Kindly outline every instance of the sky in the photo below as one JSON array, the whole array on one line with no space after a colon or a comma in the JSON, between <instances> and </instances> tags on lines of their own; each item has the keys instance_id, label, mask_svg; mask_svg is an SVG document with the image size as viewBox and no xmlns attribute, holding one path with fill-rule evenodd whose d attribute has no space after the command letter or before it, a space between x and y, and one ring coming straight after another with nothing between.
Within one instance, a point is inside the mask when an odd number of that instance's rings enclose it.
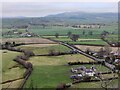
<instances>
[{"instance_id":1,"label":"sky","mask_svg":"<svg viewBox=\"0 0 120 90\"><path fill-rule=\"evenodd\" d=\"M105 12L117 12L118 10L118 1L116 0L95 0L97 1L93 0L82 0L84 1L78 0L68 0L70 1L66 0L67 1L59 0L61 1L55 0L57 1L53 0L44 0L37 2L39 1L33 0L9 0L9 3L8 0L4 0L2 3L2 16L5 17L43 17L48 15L61 13L66 12L79 12L77 11L84 12L94 12L98 13Z\"/></svg>"}]
</instances>

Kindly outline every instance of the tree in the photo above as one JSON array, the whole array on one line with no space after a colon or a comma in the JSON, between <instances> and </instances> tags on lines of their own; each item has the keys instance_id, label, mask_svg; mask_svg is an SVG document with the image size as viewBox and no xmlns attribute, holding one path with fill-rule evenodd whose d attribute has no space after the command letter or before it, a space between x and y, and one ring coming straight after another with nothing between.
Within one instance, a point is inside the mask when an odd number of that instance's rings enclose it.
<instances>
[{"instance_id":1,"label":"tree","mask_svg":"<svg viewBox=\"0 0 120 90\"><path fill-rule=\"evenodd\" d=\"M49 51L49 55L50 55L54 56L59 54L60 52L55 51L55 49L50 49Z\"/></svg>"},{"instance_id":2,"label":"tree","mask_svg":"<svg viewBox=\"0 0 120 90\"><path fill-rule=\"evenodd\" d=\"M62 83L60 84L56 87L56 90L65 90L63 89L67 88L66 84Z\"/></svg>"},{"instance_id":3,"label":"tree","mask_svg":"<svg viewBox=\"0 0 120 90\"><path fill-rule=\"evenodd\" d=\"M13 45L15 45L15 42L13 42Z\"/></svg>"},{"instance_id":4,"label":"tree","mask_svg":"<svg viewBox=\"0 0 120 90\"><path fill-rule=\"evenodd\" d=\"M82 34L85 35L85 29Z\"/></svg>"},{"instance_id":5,"label":"tree","mask_svg":"<svg viewBox=\"0 0 120 90\"><path fill-rule=\"evenodd\" d=\"M56 32L55 37L58 38L59 36L58 32L57 34Z\"/></svg>"},{"instance_id":6,"label":"tree","mask_svg":"<svg viewBox=\"0 0 120 90\"><path fill-rule=\"evenodd\" d=\"M104 49L102 48L100 48L97 55L98 55L98 58L103 58L104 54Z\"/></svg>"},{"instance_id":7,"label":"tree","mask_svg":"<svg viewBox=\"0 0 120 90\"><path fill-rule=\"evenodd\" d=\"M90 48L86 48L85 52L88 54L89 54L90 50L91 52Z\"/></svg>"},{"instance_id":8,"label":"tree","mask_svg":"<svg viewBox=\"0 0 120 90\"><path fill-rule=\"evenodd\" d=\"M47 26L45 24L41 24L43 28L43 29Z\"/></svg>"},{"instance_id":9,"label":"tree","mask_svg":"<svg viewBox=\"0 0 120 90\"><path fill-rule=\"evenodd\" d=\"M10 46L12 44L9 42L5 42L5 46L6 48Z\"/></svg>"},{"instance_id":10,"label":"tree","mask_svg":"<svg viewBox=\"0 0 120 90\"><path fill-rule=\"evenodd\" d=\"M106 62L110 63L111 61L110 57L106 57L105 60Z\"/></svg>"},{"instance_id":11,"label":"tree","mask_svg":"<svg viewBox=\"0 0 120 90\"><path fill-rule=\"evenodd\" d=\"M69 38L72 34L73 33L69 31L67 34Z\"/></svg>"},{"instance_id":12,"label":"tree","mask_svg":"<svg viewBox=\"0 0 120 90\"><path fill-rule=\"evenodd\" d=\"M91 31L89 31L89 35L93 35L93 32Z\"/></svg>"},{"instance_id":13,"label":"tree","mask_svg":"<svg viewBox=\"0 0 120 90\"><path fill-rule=\"evenodd\" d=\"M24 52L25 56L31 57L29 56L34 56L34 53L32 51L24 50Z\"/></svg>"},{"instance_id":14,"label":"tree","mask_svg":"<svg viewBox=\"0 0 120 90\"><path fill-rule=\"evenodd\" d=\"M100 34L105 36L109 34L109 32L108 31L104 31Z\"/></svg>"},{"instance_id":15,"label":"tree","mask_svg":"<svg viewBox=\"0 0 120 90\"><path fill-rule=\"evenodd\" d=\"M72 34L70 37L71 40L76 42L78 40L79 36L80 35Z\"/></svg>"}]
</instances>

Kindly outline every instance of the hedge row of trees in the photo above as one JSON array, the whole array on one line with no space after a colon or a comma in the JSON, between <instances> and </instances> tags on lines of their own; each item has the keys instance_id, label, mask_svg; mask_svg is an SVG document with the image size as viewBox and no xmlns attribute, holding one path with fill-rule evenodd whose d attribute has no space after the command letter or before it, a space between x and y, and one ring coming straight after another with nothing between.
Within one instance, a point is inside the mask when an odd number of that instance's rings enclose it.
<instances>
[{"instance_id":1,"label":"hedge row of trees","mask_svg":"<svg viewBox=\"0 0 120 90\"><path fill-rule=\"evenodd\" d=\"M71 40L76 42L80 36L77 34L71 34L73 33L69 31L67 34L68 38L72 39ZM59 33L55 33L55 37L58 38L59 38L60 34L59 36ZM93 35L93 32L91 31L88 32L89 35ZM85 35L86 32L84 30L82 34Z\"/></svg>"},{"instance_id":2,"label":"hedge row of trees","mask_svg":"<svg viewBox=\"0 0 120 90\"><path fill-rule=\"evenodd\" d=\"M68 65L75 65L88 64L101 64L101 62L68 62Z\"/></svg>"},{"instance_id":3,"label":"hedge row of trees","mask_svg":"<svg viewBox=\"0 0 120 90\"><path fill-rule=\"evenodd\" d=\"M12 43L8 42L3 43L5 44L0 44L0 49L7 49L13 47L23 45L25 45L25 43L20 43L10 42ZM11 48L13 49L15 48Z\"/></svg>"},{"instance_id":4,"label":"hedge row of trees","mask_svg":"<svg viewBox=\"0 0 120 90\"><path fill-rule=\"evenodd\" d=\"M48 56L55 56L62 55L71 54L75 54L75 52L73 51L67 52L63 52L57 51L53 49L51 49L50 51L49 49Z\"/></svg>"},{"instance_id":5,"label":"hedge row of trees","mask_svg":"<svg viewBox=\"0 0 120 90\"><path fill-rule=\"evenodd\" d=\"M31 51L25 50L18 48L12 47L11 48L10 43L4 43L6 44L2 46L5 46L3 47L2 48L12 51L22 52L24 54L14 57L16 58L12 59L21 65L25 68L26 68L26 70L23 76L24 80L25 79L22 84L22 88L24 84L24 81L25 83L28 77L29 77L32 72L33 68L32 64L30 62L26 62L27 59L28 61L29 57L34 56L34 53Z\"/></svg>"}]
</instances>

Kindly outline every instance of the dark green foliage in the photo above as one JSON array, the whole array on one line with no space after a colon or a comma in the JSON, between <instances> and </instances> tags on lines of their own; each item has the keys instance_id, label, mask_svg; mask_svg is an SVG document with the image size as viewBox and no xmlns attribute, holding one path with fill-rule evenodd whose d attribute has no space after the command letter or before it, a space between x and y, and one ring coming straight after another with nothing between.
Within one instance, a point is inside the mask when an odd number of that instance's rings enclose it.
<instances>
[{"instance_id":1,"label":"dark green foliage","mask_svg":"<svg viewBox=\"0 0 120 90\"><path fill-rule=\"evenodd\" d=\"M58 32L57 34L56 32L55 37L58 38L59 36Z\"/></svg>"},{"instance_id":2,"label":"dark green foliage","mask_svg":"<svg viewBox=\"0 0 120 90\"><path fill-rule=\"evenodd\" d=\"M71 40L76 42L78 40L79 36L80 35L72 34L70 37Z\"/></svg>"}]
</instances>

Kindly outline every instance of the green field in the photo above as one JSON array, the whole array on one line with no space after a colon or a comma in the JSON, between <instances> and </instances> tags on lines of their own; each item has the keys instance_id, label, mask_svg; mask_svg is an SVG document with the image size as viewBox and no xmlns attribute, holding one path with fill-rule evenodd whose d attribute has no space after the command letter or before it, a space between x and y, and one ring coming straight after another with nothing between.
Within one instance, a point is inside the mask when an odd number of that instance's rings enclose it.
<instances>
[{"instance_id":1,"label":"green field","mask_svg":"<svg viewBox=\"0 0 120 90\"><path fill-rule=\"evenodd\" d=\"M20 48L32 51L36 54L49 54L50 51L53 50L56 52L70 52L72 50L62 45L57 44L57 45L52 44L54 45L52 46L47 46L47 47L43 45L45 44L41 44L41 47L36 47L33 43L33 46L26 46L28 45L19 46L16 48Z\"/></svg>"},{"instance_id":2,"label":"green field","mask_svg":"<svg viewBox=\"0 0 120 90\"><path fill-rule=\"evenodd\" d=\"M10 80L12 80L23 77L23 75L25 71L25 69L20 65L19 65L14 61L13 60L16 56L22 54L17 52L5 50L0 50L0 51L2 54L2 82ZM12 67L15 65L19 66L15 68L11 68ZM3 86L5 86L4 83ZM10 67L11 69L9 69ZM4 53L5 52L7 53Z\"/></svg>"},{"instance_id":3,"label":"green field","mask_svg":"<svg viewBox=\"0 0 120 90\"><path fill-rule=\"evenodd\" d=\"M77 90L74 88L101 88L101 86L103 82L85 82L87 83L82 83L71 86L73 87L70 87L75 89L73 90ZM112 80L110 83L108 82L109 83L107 87L108 88L117 88L118 86L118 80Z\"/></svg>"},{"instance_id":4,"label":"green field","mask_svg":"<svg viewBox=\"0 0 120 90\"><path fill-rule=\"evenodd\" d=\"M32 24L29 30L29 32L30 32L40 35L44 36L47 35L55 35L55 33L59 33L59 35L67 35L67 34L69 31L73 33L71 34L78 34L84 37L84 36L87 37L85 36L89 37L87 36L91 37L95 37L95 36L99 37L100 34L104 31L108 31L110 33L114 32L114 34L117 34L118 32L117 26L118 28L117 24L111 23L113 24L109 24L100 28L101 29L97 28L90 28L92 29L88 28L90 29L86 28L75 28L68 26L70 27L58 26L50 26L50 25L45 27L44 29L42 26L33 26ZM3 28L2 30L3 34L5 32L11 31L14 29ZM25 30L26 29L20 29L16 30L19 32L23 32L24 34ZM90 30L91 31L93 32L93 35L89 35ZM84 32L82 31L85 31L85 35L81 34ZM8 35L4 36L4 37L8 37L6 36ZM13 35L16 36L17 38L17 35Z\"/></svg>"},{"instance_id":5,"label":"green field","mask_svg":"<svg viewBox=\"0 0 120 90\"><path fill-rule=\"evenodd\" d=\"M93 33L93 35L99 35L102 33L100 32L106 31L111 32L109 33L114 32L117 34L118 31L117 28L118 27L117 24L113 24L115 23L108 25L104 26L99 29L100 28L91 28L93 29L82 28L78 29L78 28L67 27L55 26L48 26L44 28L40 26L31 26L30 31L31 32L36 33L40 35L55 35L55 33L59 33L61 35L67 35L67 34L70 30L73 34L77 34L82 35L82 32L85 31L85 34L88 35L89 31L92 31Z\"/></svg>"},{"instance_id":6,"label":"green field","mask_svg":"<svg viewBox=\"0 0 120 90\"><path fill-rule=\"evenodd\" d=\"M81 61L85 62L92 61L92 60L82 55L79 54L75 55L71 55L57 56L45 57L47 56L37 57L30 58L29 62L33 63L34 69L31 76L30 77L24 87L27 88L32 87L37 88L35 87L40 88L54 88L61 83L68 83L72 82L70 78L69 78L72 73L70 71L71 68L74 67L79 67L77 66L66 66L67 62L72 61ZM110 70L105 67L101 65L94 65L97 69L99 71L108 71ZM80 83L78 88L82 88L86 86L84 85L81 87L81 84L83 84L83 83ZM93 65L83 65L86 66L88 68L89 68ZM94 85L93 87L95 87Z\"/></svg>"},{"instance_id":7,"label":"green field","mask_svg":"<svg viewBox=\"0 0 120 90\"><path fill-rule=\"evenodd\" d=\"M80 37L76 42L71 40L71 39L66 36L60 36L57 38L53 36L44 36L45 38L54 39L52 40L62 41L69 44L77 44L81 45L85 44L90 45L107 45L107 43L99 38L95 37L97 38L91 37L89 39L89 35L88 37Z\"/></svg>"},{"instance_id":8,"label":"green field","mask_svg":"<svg viewBox=\"0 0 120 90\"><path fill-rule=\"evenodd\" d=\"M11 31L13 31L14 29L3 28L2 31L3 34L5 35L2 36L2 38L19 38L20 37L19 34L16 34ZM26 32L25 29L16 29L18 30L14 32L22 33L25 33ZM6 35L8 34L4 34L5 33L9 32L10 31L13 33L11 34Z\"/></svg>"},{"instance_id":9,"label":"green field","mask_svg":"<svg viewBox=\"0 0 120 90\"><path fill-rule=\"evenodd\" d=\"M110 42L118 42L119 41L120 43L119 39L120 40L118 33L117 35L110 35L112 34L109 35L104 39L107 40Z\"/></svg>"},{"instance_id":10,"label":"green field","mask_svg":"<svg viewBox=\"0 0 120 90\"><path fill-rule=\"evenodd\" d=\"M30 62L34 65L65 65L69 62L74 62L78 61L85 62L90 62L88 61L95 62L93 60L83 55L79 54L75 54L73 55L69 55L55 56L47 56L35 57L37 56L30 58L29 62Z\"/></svg>"},{"instance_id":11,"label":"green field","mask_svg":"<svg viewBox=\"0 0 120 90\"><path fill-rule=\"evenodd\" d=\"M81 21L78 19L75 23L73 19L73 23L71 18L71 22L67 21L66 22L71 26L64 26L66 25L60 26L54 26L54 22L56 24L62 23L60 22L54 21L51 19L49 23L49 19L47 24L45 21L50 18L47 18L44 22L44 19L42 23L42 19L36 18L27 18L19 19L14 18L10 19L7 19L3 20L3 25L2 32L3 34L10 31L14 30L14 28L10 29L8 29L8 27L20 25L30 25L28 32L33 33L45 38L61 41L70 44L81 45L85 44L86 45L107 45L107 43L102 40L100 36L103 31L106 31L110 33L110 35L108 35L106 39L109 41L114 41L115 43L118 39L118 26L116 22L111 22L110 18L110 22L105 23L105 22L102 23L106 25L105 26L101 26L101 28L73 28L72 25L76 23L81 24L81 23L85 24L89 24L93 22L97 24L100 22L96 22L92 21L92 18L89 18L89 23L84 22L84 19ZM69 78L73 73L70 72L70 69L73 68L80 66L85 66L88 68L92 67L90 66L95 66L97 70L101 72L110 71L109 69L101 65L92 64L82 65L78 65L68 66L67 62L75 62L79 61L84 62L96 62L91 59L83 55L79 54L69 54L69 55L49 56L34 56L30 58L27 62L31 62L33 65L33 69L32 73L25 84L24 88L56 88L58 84L65 83L70 83L73 81ZM16 57L16 56L22 54L17 52L5 50L0 50L2 54L2 82L15 79L22 77L25 71L25 70L22 66L12 60ZM16 48L20 48L28 50L33 51L36 55L49 54L51 50L55 51L56 52L69 52L72 50L62 45L56 44L51 45L46 41L39 38L35 40L30 37L29 36L30 40L22 40L25 42L31 42L40 43L44 42L49 44L45 46L45 44L37 45L32 44L28 45L21 45ZM78 84L72 85L71 89L72 88L101 88L101 83L104 83L102 82L91 82L83 83L83 82ZM1 85L5 88L9 86L9 88L15 88L20 86L22 79L12 82ZM73 33L71 34L76 34L80 36L78 40L75 42L70 39L67 34L69 32ZM21 37L20 35L12 33L13 34L5 35L1 38L16 38L16 42L17 42L19 37ZM113 88L118 86L118 82L117 79L112 81L111 81L108 87ZM106 78L113 77L113 74L107 74L102 77L102 78ZM25 29L20 28L16 31L18 32L25 33ZM56 38L55 35L57 33L59 34L59 38ZM45 23L47 26L44 27L40 24ZM32 20L33 22L32 26L29 24ZM14 68L10 68L14 66L16 65L18 66ZM33 25L35 23L39 25ZM90 35L90 32L92 32L92 35ZM85 32L84 34L82 33Z\"/></svg>"}]
</instances>

